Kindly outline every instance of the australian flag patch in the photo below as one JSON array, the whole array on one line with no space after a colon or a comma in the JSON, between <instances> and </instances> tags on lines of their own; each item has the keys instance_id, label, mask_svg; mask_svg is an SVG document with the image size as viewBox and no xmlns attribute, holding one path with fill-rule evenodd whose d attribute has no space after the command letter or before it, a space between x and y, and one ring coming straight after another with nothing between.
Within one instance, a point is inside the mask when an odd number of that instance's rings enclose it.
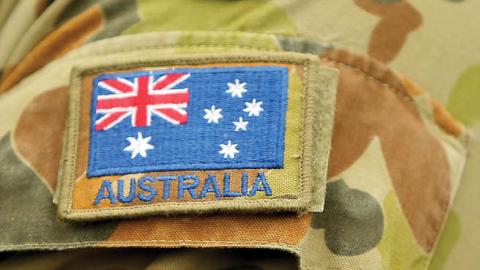
<instances>
[{"instance_id":1,"label":"australian flag patch","mask_svg":"<svg viewBox=\"0 0 480 270\"><path fill-rule=\"evenodd\" d=\"M85 220L146 215L227 212L292 211L303 213L312 209L321 209L333 119L336 72L322 67L318 56L288 53L232 54L171 56L159 55L138 56L121 62L109 58L102 62L80 65L72 70L68 122L65 131L65 142L59 180L59 215L65 219Z\"/></svg>"},{"instance_id":2,"label":"australian flag patch","mask_svg":"<svg viewBox=\"0 0 480 270\"><path fill-rule=\"evenodd\" d=\"M232 67L221 67L191 68L175 68L100 75L94 79L90 113L91 122L89 154L87 176L91 177L164 171L228 169L279 168L284 167L285 122L288 92L288 68L280 66L254 66Z\"/></svg>"}]
</instances>

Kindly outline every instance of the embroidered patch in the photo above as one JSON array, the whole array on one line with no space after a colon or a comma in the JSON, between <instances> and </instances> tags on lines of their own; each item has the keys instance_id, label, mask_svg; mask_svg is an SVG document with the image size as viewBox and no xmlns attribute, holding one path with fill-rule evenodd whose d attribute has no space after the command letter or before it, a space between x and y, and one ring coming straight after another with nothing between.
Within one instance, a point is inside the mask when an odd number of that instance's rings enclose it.
<instances>
[{"instance_id":1,"label":"embroidered patch","mask_svg":"<svg viewBox=\"0 0 480 270\"><path fill-rule=\"evenodd\" d=\"M118 174L179 170L269 168L283 168L285 116L287 99L288 71L287 67L263 66L253 67L179 68L162 70L100 75L94 79L91 112L90 153L87 173L88 177Z\"/></svg>"},{"instance_id":2,"label":"embroidered patch","mask_svg":"<svg viewBox=\"0 0 480 270\"><path fill-rule=\"evenodd\" d=\"M131 59L114 60L106 59L88 66L76 67L72 72L68 125L66 130L63 163L59 178L59 214L63 219L86 220L154 214L165 214L218 211L230 212L271 211L286 211L303 212L322 209L326 169L331 132L336 73L321 66L316 56L290 53L242 55L202 55L147 59L143 54Z\"/></svg>"}]
</instances>

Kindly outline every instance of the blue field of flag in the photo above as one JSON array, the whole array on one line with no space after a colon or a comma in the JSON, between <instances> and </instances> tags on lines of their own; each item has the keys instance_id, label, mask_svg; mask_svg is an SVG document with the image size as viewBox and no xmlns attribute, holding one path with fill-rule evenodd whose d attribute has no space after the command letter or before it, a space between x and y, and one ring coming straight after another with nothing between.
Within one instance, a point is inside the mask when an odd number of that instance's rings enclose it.
<instances>
[{"instance_id":1,"label":"blue field of flag","mask_svg":"<svg viewBox=\"0 0 480 270\"><path fill-rule=\"evenodd\" d=\"M160 171L222 169L269 168L282 168L284 164L285 122L288 94L288 71L287 67L269 66L249 67L238 67L183 68L100 75L94 80L90 117L91 121L88 169L87 173L88 177L107 175Z\"/></svg>"}]
</instances>

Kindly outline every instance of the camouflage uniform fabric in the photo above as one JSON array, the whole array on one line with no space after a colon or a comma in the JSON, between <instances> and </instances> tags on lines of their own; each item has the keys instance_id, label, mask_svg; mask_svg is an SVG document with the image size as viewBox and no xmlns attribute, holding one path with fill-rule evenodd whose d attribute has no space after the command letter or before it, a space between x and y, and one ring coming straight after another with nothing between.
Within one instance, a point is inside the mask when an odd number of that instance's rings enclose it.
<instances>
[{"instance_id":1,"label":"camouflage uniform fabric","mask_svg":"<svg viewBox=\"0 0 480 270\"><path fill-rule=\"evenodd\" d=\"M480 220L479 198L480 144L473 134L480 133L480 91L480 54L474 52L480 48L479 16L480 2L451 0L434 1L370 0L335 1L299 0L247 0L243 1L201 0L85 0L3 0L0 4L0 213L0 269L85 269L88 262L90 269L438 269L476 269L480 240L477 230ZM214 214L179 216L152 216L135 219L118 219L81 223L65 222L57 217L57 181L69 100L70 73L73 66L105 58L122 58L134 53L153 53L171 56L205 54L291 52L318 56L322 66L336 71L336 104L327 177L324 211L298 215L294 213L256 214ZM298 71L290 78L291 86L301 88L303 74Z\"/></svg>"}]
</instances>

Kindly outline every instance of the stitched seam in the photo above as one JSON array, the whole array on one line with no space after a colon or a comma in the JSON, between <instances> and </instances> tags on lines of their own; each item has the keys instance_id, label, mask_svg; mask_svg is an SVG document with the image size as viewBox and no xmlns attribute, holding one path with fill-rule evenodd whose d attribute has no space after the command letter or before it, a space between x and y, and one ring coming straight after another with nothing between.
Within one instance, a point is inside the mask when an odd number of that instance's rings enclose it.
<instances>
[{"instance_id":1,"label":"stitched seam","mask_svg":"<svg viewBox=\"0 0 480 270\"><path fill-rule=\"evenodd\" d=\"M325 181L321 181L327 178L327 170L328 158L324 159L315 157L328 157L329 153L335 107L335 98L336 94L334 82L336 82L337 76L337 72L332 69L321 69L320 65L315 65L307 72L316 74L315 80L309 79L307 88L309 99L305 100L307 116L312 118L308 121L309 125L305 132L306 136L303 141L305 145L303 148L307 152L305 158L310 160L304 162L312 165L305 168L309 178L314 180L309 192L313 193L311 205L313 211L319 211L323 208L325 195ZM315 138L322 138L321 140Z\"/></svg>"},{"instance_id":2,"label":"stitched seam","mask_svg":"<svg viewBox=\"0 0 480 270\"><path fill-rule=\"evenodd\" d=\"M81 92L79 88L72 96L74 99L74 105L73 109L75 109L73 116L74 117L69 125L69 130L73 122L74 126L72 137L69 138L68 144L73 144L72 148L70 152L72 153L69 159L71 164L72 163L71 167L71 171L69 176L69 183L68 181L70 187L68 191L68 199L69 197L68 206L68 213L72 212L71 211L73 189L75 174L77 163L76 159L78 148L78 132L80 119L81 107ZM82 82L79 78L76 78L78 85L81 86ZM74 160L70 159L74 156Z\"/></svg>"},{"instance_id":3,"label":"stitched seam","mask_svg":"<svg viewBox=\"0 0 480 270\"><path fill-rule=\"evenodd\" d=\"M162 206L162 208L170 205L177 206L175 205L182 206L193 206L201 204L202 205L217 204L220 202L214 201L210 201L206 202L175 202L157 203L150 205L143 205L125 206L108 208L92 209L75 209L76 212L81 212L85 213L92 212L97 212L107 210L115 211L128 209L147 208L151 208L155 206ZM272 199L244 200L241 201L242 204L260 204L259 206L265 204L267 205L273 201L277 204L278 203L283 205L275 205L287 209L295 209L300 207L296 205L292 205L292 201L298 201L298 198L274 198ZM234 200L226 200L222 203L229 204L238 203L238 201L242 199L238 199Z\"/></svg>"},{"instance_id":4,"label":"stitched seam","mask_svg":"<svg viewBox=\"0 0 480 270\"><path fill-rule=\"evenodd\" d=\"M229 44L221 45L208 45L203 44L195 45L177 45L179 46L165 44L167 45L162 45L140 46L135 48L135 51L143 50L156 49L196 49L200 48L219 49L242 49L258 51L275 52L287 52L280 48L276 49L268 48L263 48L251 46L237 45L227 45ZM131 52L132 50L130 47L125 49L119 49L109 54L104 54L103 52L97 53L90 53L89 56L95 56L112 55L119 54L127 52Z\"/></svg>"},{"instance_id":5,"label":"stitched seam","mask_svg":"<svg viewBox=\"0 0 480 270\"><path fill-rule=\"evenodd\" d=\"M121 243L125 244L140 243L170 243L174 244L185 243L204 243L217 244L221 243L226 244L240 244L243 242L235 241L224 241L218 240L214 241L208 240L207 241L201 240L129 240L125 241L121 240L105 240L109 242L92 241L76 242L71 242L67 243L63 242L39 243L30 243L14 245L3 245L0 247L17 246L15 247L26 246L41 246L58 245L65 246L75 244L82 244L86 245L90 244L101 245L107 245L107 246L116 244ZM297 247L294 245L289 245L284 243L263 241L248 241L248 243L258 244L273 245L283 245L289 247Z\"/></svg>"},{"instance_id":6,"label":"stitched seam","mask_svg":"<svg viewBox=\"0 0 480 270\"><path fill-rule=\"evenodd\" d=\"M304 166L305 154L305 141L304 141L306 129L305 127L306 123L305 118L307 106L306 108L306 99L307 101L309 90L308 92L309 83L304 83L310 78L309 67L309 62L305 63L303 68L304 70L304 79L302 83L302 108L301 121L302 131L300 135L300 144L301 142L300 153L301 157L300 162L300 168L299 175L300 179L303 179L304 175L304 170L305 170ZM300 194L303 194L305 192L310 192L307 190L305 190L304 181L300 181Z\"/></svg>"},{"instance_id":7,"label":"stitched seam","mask_svg":"<svg viewBox=\"0 0 480 270\"><path fill-rule=\"evenodd\" d=\"M89 247L93 246L102 247L118 247L119 245L152 244L174 244L177 246L182 244L199 245L205 244L220 245L228 245L238 247L260 248L249 244L258 245L263 245L264 247L268 247L280 249L284 248L297 254L299 253L299 248L295 245L276 242L256 241L250 241L246 244L242 242L236 241L205 241L183 240L178 241L174 240L152 240L118 241L106 240L110 242L89 241L83 242L77 242L63 243L65 242L42 243L38 244L32 243L13 245L0 245L0 250L2 249L6 250L14 248L32 248L36 247L41 248L49 247L53 248L58 247Z\"/></svg>"},{"instance_id":8,"label":"stitched seam","mask_svg":"<svg viewBox=\"0 0 480 270\"><path fill-rule=\"evenodd\" d=\"M114 70L143 67L151 65L183 65L210 64L235 63L239 64L246 63L266 63L270 62L282 64L304 64L307 59L291 59L293 57L285 55L301 55L296 53L282 52L278 52L279 54L268 55L264 56L260 55L253 56L247 55L241 52L228 52L226 53L222 53L210 54L212 53L189 54L177 55L172 57L154 60L145 59L129 62L131 63L116 63L116 62L105 65L99 65L95 63L93 66L80 67L84 70L81 75L90 75L99 72L108 72ZM274 53L278 51L270 51Z\"/></svg>"},{"instance_id":9,"label":"stitched seam","mask_svg":"<svg viewBox=\"0 0 480 270\"><path fill-rule=\"evenodd\" d=\"M171 244L176 246L184 244L188 247L193 248L231 247L238 248L272 249L283 250L290 252L297 256L300 256L300 248L295 245L274 242L274 243L269 242L251 241L246 244L238 241L200 241L184 240L180 241L156 240L147 240L145 241L115 241L105 242L91 241L83 242L61 243L47 243L37 244L33 243L13 245L0 245L0 251L16 250L41 248L46 249L73 248L96 247L106 247L104 248L113 247L158 247L153 244L165 244L165 247L172 247ZM202 245L207 244L207 247Z\"/></svg>"},{"instance_id":10,"label":"stitched seam","mask_svg":"<svg viewBox=\"0 0 480 270\"><path fill-rule=\"evenodd\" d=\"M369 73L359 68L349 64L342 62L338 60L325 57L321 57L321 59L328 62L332 62L351 69L361 73L383 85L394 92L397 96L403 98L408 101L414 105L414 108L418 110L418 109L412 96L405 92L392 86L392 85L375 77Z\"/></svg>"}]
</instances>

